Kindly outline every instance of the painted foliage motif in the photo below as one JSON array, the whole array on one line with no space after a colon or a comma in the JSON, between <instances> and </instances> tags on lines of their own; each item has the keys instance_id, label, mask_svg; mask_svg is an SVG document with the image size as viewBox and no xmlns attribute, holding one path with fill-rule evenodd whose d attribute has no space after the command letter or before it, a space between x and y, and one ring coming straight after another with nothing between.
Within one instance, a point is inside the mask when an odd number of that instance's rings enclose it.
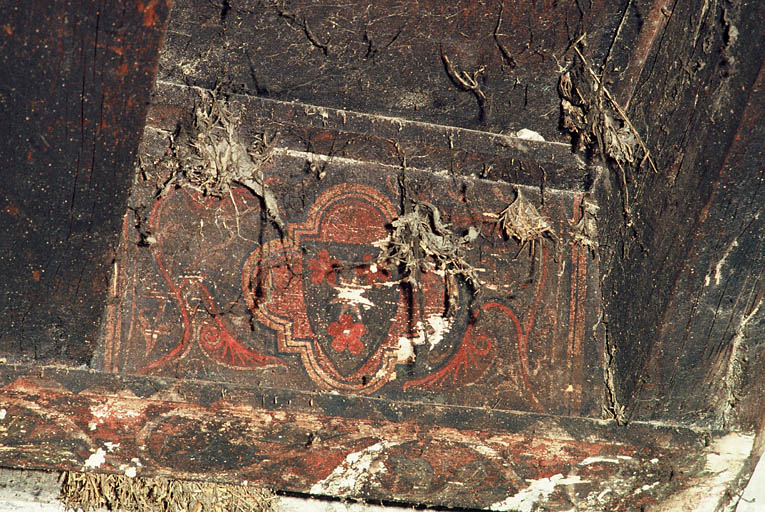
<instances>
[{"instance_id":1,"label":"painted foliage motif","mask_svg":"<svg viewBox=\"0 0 765 512\"><path fill-rule=\"evenodd\" d=\"M499 212L514 196L511 186L487 186L488 195L469 204L452 190L454 185L429 177L428 187L420 187L419 198L437 205L459 235L473 225L480 234L466 249L467 258L478 271L480 283L474 287L460 277L441 272L420 272L417 287L406 281L403 268L379 258L381 248L391 234L391 224L400 214L400 202L393 180L383 177L373 180L328 184L310 196L284 178L269 180L285 211L286 228L280 233L266 221L259 200L244 188L234 188L228 198L203 197L183 187L154 202L147 217L153 243L144 247L128 242L114 289L119 300L109 310L104 360L106 370L218 380L300 389L328 390L469 405L573 414L589 413L596 390L588 391L588 367L598 367L597 350L585 346L586 332L596 316L588 303L589 257L565 232L577 223L580 198L572 194L552 194L546 198L547 210L560 239L523 246L503 236L488 212ZM127 216L124 237L129 242L135 236ZM285 157L280 165L296 165Z\"/></svg>"}]
</instances>

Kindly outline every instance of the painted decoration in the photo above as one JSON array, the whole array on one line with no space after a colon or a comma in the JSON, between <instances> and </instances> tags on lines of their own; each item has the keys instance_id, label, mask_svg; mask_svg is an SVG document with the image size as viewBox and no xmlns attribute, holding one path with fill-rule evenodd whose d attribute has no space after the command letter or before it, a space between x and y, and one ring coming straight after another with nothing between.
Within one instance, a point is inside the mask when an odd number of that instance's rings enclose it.
<instances>
[{"instance_id":1,"label":"painted decoration","mask_svg":"<svg viewBox=\"0 0 765 512\"><path fill-rule=\"evenodd\" d=\"M205 197L184 186L159 199L153 198L142 222L151 242L143 245L131 225L142 221L131 211L126 218L123 252L115 288L117 299L109 311L103 367L110 371L202 379L286 388L332 391L408 400L576 415L598 414L602 377L599 341L592 334L597 315L594 298L596 267L589 250L576 243L572 234L580 213L581 195L547 190L543 206L538 191L525 187L524 194L536 202L556 235L521 244L502 233L495 216L517 196L511 185L484 185L486 194L468 193L464 179L456 193L452 179L413 172L411 199L434 205L457 236L476 229L479 237L465 246L465 259L476 269L477 285L449 272L420 270L413 285L402 267L379 256L403 207L397 177L360 162L356 169L337 166L323 181L300 173L302 162L281 156L267 172L269 184L279 202L286 225L282 233L267 221L258 198L244 187L233 187L228 197Z\"/></svg>"}]
</instances>

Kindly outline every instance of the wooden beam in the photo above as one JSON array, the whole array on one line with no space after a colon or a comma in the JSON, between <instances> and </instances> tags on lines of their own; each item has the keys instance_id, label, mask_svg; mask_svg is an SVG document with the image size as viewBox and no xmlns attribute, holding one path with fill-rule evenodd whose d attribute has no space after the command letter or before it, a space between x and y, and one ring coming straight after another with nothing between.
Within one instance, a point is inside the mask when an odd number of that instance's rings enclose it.
<instances>
[{"instance_id":1,"label":"wooden beam","mask_svg":"<svg viewBox=\"0 0 765 512\"><path fill-rule=\"evenodd\" d=\"M88 371L4 365L0 369L0 455L7 466L56 470L67 469L206 480L271 487L294 492L445 506L513 510L521 503L542 504L549 510L568 510L573 504L584 510L614 510L662 502L665 496L692 480L704 464L703 443L716 442L721 433L703 434L687 428L634 423L627 428L599 420L469 408L442 407L402 401L394 405L376 398L312 392L265 389L230 384L110 374Z\"/></svg>"},{"instance_id":2,"label":"wooden beam","mask_svg":"<svg viewBox=\"0 0 765 512\"><path fill-rule=\"evenodd\" d=\"M756 428L760 421L765 363L762 355L763 323L763 262L765 242L765 216L763 212L763 55L764 42L759 21L765 13L763 5L755 2L732 5L698 1L677 5L672 13L665 8L661 31L649 24L644 29L656 34L646 39L653 46L634 90L625 87L619 97L625 103L631 96L629 116L645 137L658 168L657 174L647 168L627 170L632 219L624 219L619 169L612 169L611 192L602 190L600 219L603 292L609 340L614 350L618 398L627 406L629 419L656 419L720 427Z\"/></svg>"},{"instance_id":3,"label":"wooden beam","mask_svg":"<svg viewBox=\"0 0 765 512\"><path fill-rule=\"evenodd\" d=\"M4 164L0 195L0 307L0 354L9 359L29 359L78 365L89 362L97 342L120 223L134 174L133 161L142 131L149 94L156 71L159 49L169 11L169 1L89 2L78 4L62 0L27 2L4 7L1 25L3 44L0 60L0 96L4 133L0 140L0 156Z\"/></svg>"}]
</instances>

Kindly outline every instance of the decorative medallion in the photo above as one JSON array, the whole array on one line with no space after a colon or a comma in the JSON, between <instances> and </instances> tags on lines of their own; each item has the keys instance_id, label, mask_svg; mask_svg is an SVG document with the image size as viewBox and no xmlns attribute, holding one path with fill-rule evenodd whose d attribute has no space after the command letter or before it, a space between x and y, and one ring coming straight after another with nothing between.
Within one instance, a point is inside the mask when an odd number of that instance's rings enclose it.
<instances>
[{"instance_id":1,"label":"decorative medallion","mask_svg":"<svg viewBox=\"0 0 765 512\"><path fill-rule=\"evenodd\" d=\"M284 230L276 230L265 217L260 201L247 189L235 186L228 197L203 197L189 188L180 188L155 201L146 217L149 243L127 245L119 262L118 301L109 311L104 367L116 371L185 377L306 390L378 395L390 398L571 414L593 411L599 401L598 373L584 370L599 367L601 351L586 343L588 325L594 324L595 314L588 313L589 253L573 242L582 196L550 192L544 201L550 227L559 239L521 245L503 235L495 216L516 197L511 187L491 186L481 198L467 205L443 178L425 177L430 187L418 199L439 208L452 231L461 237L471 229L479 235L465 250L466 261L476 270L477 284L445 271L421 269L414 285L402 266L380 257L401 214L396 182L383 174L377 179L328 182L322 190L305 194L303 182L275 174L269 182L283 209ZM127 216L124 236L129 242L135 217ZM288 168L293 161L285 157L280 163ZM523 193L536 201L533 190Z\"/></svg>"}]
</instances>

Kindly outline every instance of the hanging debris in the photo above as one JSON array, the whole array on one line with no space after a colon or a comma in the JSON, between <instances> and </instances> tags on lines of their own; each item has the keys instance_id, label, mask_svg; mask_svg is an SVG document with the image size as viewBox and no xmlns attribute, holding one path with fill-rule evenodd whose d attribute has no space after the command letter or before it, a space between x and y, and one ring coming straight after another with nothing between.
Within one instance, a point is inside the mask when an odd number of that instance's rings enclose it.
<instances>
[{"instance_id":1,"label":"hanging debris","mask_svg":"<svg viewBox=\"0 0 765 512\"><path fill-rule=\"evenodd\" d=\"M564 69L559 80L558 89L561 99L562 123L564 128L575 136L578 151L597 143L598 148L602 155L612 159L619 165L635 163L637 150L643 151L640 165L647 161L655 173L656 168L647 147L626 114L590 66L578 47L573 47L582 65L574 71Z\"/></svg>"},{"instance_id":2,"label":"hanging debris","mask_svg":"<svg viewBox=\"0 0 765 512\"><path fill-rule=\"evenodd\" d=\"M649 150L625 112L605 86L602 76L596 74L578 47L585 44L583 37L572 46L579 60L577 66L573 66L569 69L562 68L558 88L561 99L561 119L563 128L572 134L577 151L595 151L601 155L604 160L612 160L618 167L622 184L623 200L623 207L627 223L632 223L626 168L633 167L637 162L637 170L647 161L653 172L657 171Z\"/></svg>"},{"instance_id":3,"label":"hanging debris","mask_svg":"<svg viewBox=\"0 0 765 512\"><path fill-rule=\"evenodd\" d=\"M574 228L574 242L583 247L590 250L594 257L599 246L597 236L597 214L599 207L592 199L585 197L582 201L580 206L581 212L581 216Z\"/></svg>"},{"instance_id":4,"label":"hanging debris","mask_svg":"<svg viewBox=\"0 0 765 512\"><path fill-rule=\"evenodd\" d=\"M555 240L555 235L547 219L540 215L535 206L522 195L521 191L518 187L516 190L517 195L516 199L499 214L495 216L498 224L505 235L511 238L516 238L523 248L529 242L533 243L538 239L547 236Z\"/></svg>"},{"instance_id":5,"label":"hanging debris","mask_svg":"<svg viewBox=\"0 0 765 512\"><path fill-rule=\"evenodd\" d=\"M476 269L465 260L464 249L471 242L477 238L478 232L472 225L465 236L456 235L442 219L440 212L435 206L427 202L416 202L412 211L395 219L392 223L393 231L388 239L380 244L381 252L377 261L403 267L404 273L403 280L419 290L422 286L417 277L420 272L443 272L450 275L462 275L476 292L480 283Z\"/></svg>"},{"instance_id":6,"label":"hanging debris","mask_svg":"<svg viewBox=\"0 0 765 512\"><path fill-rule=\"evenodd\" d=\"M249 145L243 141L238 129L242 118L227 107L227 103L213 92L204 96L195 110L193 123L189 128L181 126L178 133L171 142L177 168L160 192L159 197L165 197L173 187L183 184L206 196L223 197L229 195L232 184L244 186L260 199L270 221L283 231L284 224L280 216L276 199L265 183L262 167L270 161L276 140L269 141L265 134L260 135Z\"/></svg>"}]
</instances>

